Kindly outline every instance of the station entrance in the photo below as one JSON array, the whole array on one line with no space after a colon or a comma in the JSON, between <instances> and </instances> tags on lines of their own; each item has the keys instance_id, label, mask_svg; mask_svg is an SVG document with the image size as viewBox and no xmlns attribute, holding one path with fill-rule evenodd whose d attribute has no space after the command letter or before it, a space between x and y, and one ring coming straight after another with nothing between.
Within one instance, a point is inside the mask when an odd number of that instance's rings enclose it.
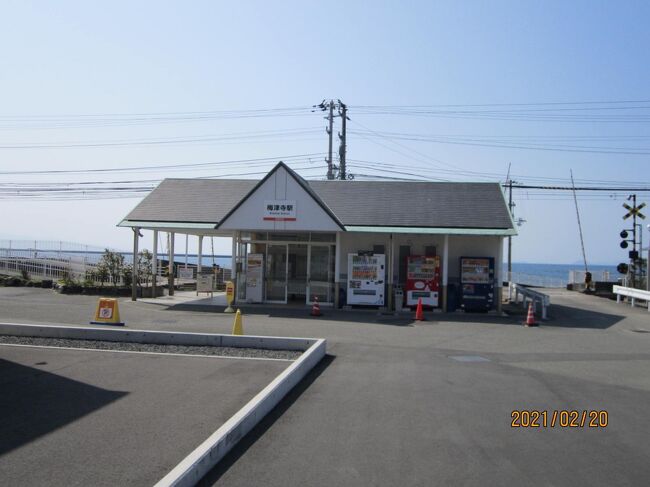
<instances>
[{"instance_id":1,"label":"station entrance","mask_svg":"<svg viewBox=\"0 0 650 487\"><path fill-rule=\"evenodd\" d=\"M238 256L238 291L239 299L248 302L311 304L316 296L320 304L334 304L335 235L310 233L292 234L255 233L247 234L241 233Z\"/></svg>"}]
</instances>

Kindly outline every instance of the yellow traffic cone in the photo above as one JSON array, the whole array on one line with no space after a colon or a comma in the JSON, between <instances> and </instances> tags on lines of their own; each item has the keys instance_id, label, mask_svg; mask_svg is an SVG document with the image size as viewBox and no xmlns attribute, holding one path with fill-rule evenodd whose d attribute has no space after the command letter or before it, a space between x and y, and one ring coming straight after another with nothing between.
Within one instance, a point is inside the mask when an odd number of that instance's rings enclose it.
<instances>
[{"instance_id":1,"label":"yellow traffic cone","mask_svg":"<svg viewBox=\"0 0 650 487\"><path fill-rule=\"evenodd\" d=\"M232 334L235 335L243 335L243 328L241 311L238 309L236 313L233 325Z\"/></svg>"}]
</instances>

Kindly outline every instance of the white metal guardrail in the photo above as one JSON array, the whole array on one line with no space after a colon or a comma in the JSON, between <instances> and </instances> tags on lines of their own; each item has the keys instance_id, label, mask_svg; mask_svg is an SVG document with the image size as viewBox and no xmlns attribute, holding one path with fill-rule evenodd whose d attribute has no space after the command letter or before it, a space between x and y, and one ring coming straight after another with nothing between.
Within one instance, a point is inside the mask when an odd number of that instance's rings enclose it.
<instances>
[{"instance_id":1,"label":"white metal guardrail","mask_svg":"<svg viewBox=\"0 0 650 487\"><path fill-rule=\"evenodd\" d=\"M609 271L592 271L592 281L607 282L617 282L618 276L613 274L613 277ZM584 284L586 276L586 271L582 270L570 270L569 273L569 283L576 284Z\"/></svg>"},{"instance_id":2,"label":"white metal guardrail","mask_svg":"<svg viewBox=\"0 0 650 487\"><path fill-rule=\"evenodd\" d=\"M649 313L650 311L650 291L646 291L638 289L620 286L613 286L613 291L617 296L617 303L621 303L622 297L626 297L630 298L630 302L631 306L635 306L637 299L641 300L646 301L648 308Z\"/></svg>"},{"instance_id":3,"label":"white metal guardrail","mask_svg":"<svg viewBox=\"0 0 650 487\"><path fill-rule=\"evenodd\" d=\"M515 282L509 282L509 292L511 297L514 297L515 304L519 303L519 296L522 296L523 307L526 308L528 300L529 301L533 302L533 306L537 312L537 309L538 302L541 309L541 318L546 321L547 317L547 309L550 305L550 296L521 285Z\"/></svg>"}]
</instances>

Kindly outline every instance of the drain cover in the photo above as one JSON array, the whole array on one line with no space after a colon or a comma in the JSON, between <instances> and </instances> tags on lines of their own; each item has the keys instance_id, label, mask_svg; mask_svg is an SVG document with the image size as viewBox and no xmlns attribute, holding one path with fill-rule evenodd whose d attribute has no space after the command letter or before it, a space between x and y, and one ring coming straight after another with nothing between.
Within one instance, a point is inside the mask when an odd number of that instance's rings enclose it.
<instances>
[{"instance_id":1,"label":"drain cover","mask_svg":"<svg viewBox=\"0 0 650 487\"><path fill-rule=\"evenodd\" d=\"M475 355L462 355L458 356L450 356L451 359L461 362L489 362L490 360L484 357Z\"/></svg>"}]
</instances>

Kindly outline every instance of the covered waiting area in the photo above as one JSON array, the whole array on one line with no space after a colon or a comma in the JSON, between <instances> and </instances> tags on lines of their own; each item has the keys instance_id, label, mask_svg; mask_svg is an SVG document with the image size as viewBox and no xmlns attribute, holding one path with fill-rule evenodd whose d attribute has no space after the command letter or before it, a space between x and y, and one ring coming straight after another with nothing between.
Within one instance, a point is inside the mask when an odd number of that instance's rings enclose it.
<instances>
[{"instance_id":1,"label":"covered waiting area","mask_svg":"<svg viewBox=\"0 0 650 487\"><path fill-rule=\"evenodd\" d=\"M261 181L245 180L166 179L139 204L118 226L133 228L135 257L138 253L140 230L153 230L155 253L160 232L198 237L198 273L202 271L203 241L205 236L232 238L231 266L237 301L281 303L294 302L309 304L315 296L322 303L339 307L343 299L361 299L363 304L392 308L393 287L405 285L409 274L408 263L419 257L431 258L438 262L440 273L435 276L435 306L448 310L448 298L453 292L486 289L479 281L462 286L463 260L468 258L478 271L478 260L490 263L483 271L493 286L489 300L497 310L501 304L502 258L504 237L517 235L499 183L457 183L358 181L306 181L283 163L279 163ZM170 239L168 260L171 267L174 262L174 237ZM174 292L174 275L169 273L169 294ZM375 267L357 264L364 259Z\"/></svg>"}]
</instances>

